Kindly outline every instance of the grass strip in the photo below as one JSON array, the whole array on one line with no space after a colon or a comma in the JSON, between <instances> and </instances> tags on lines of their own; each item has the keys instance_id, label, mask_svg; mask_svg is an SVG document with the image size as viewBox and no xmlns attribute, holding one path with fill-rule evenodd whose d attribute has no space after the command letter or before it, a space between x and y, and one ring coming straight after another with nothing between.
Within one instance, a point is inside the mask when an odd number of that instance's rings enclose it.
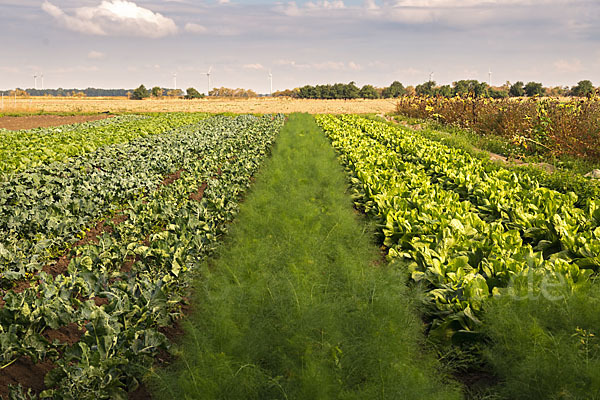
<instances>
[{"instance_id":1,"label":"grass strip","mask_svg":"<svg viewBox=\"0 0 600 400\"><path fill-rule=\"evenodd\" d=\"M331 146L310 115L293 113L280 135L271 159L267 160L231 231L231 235L216 260L205 265L196 285L193 314L185 324L186 337L176 352L179 360L168 370L159 371L150 381L156 398L235 399L455 399L461 396L455 386L443 382L436 361L421 350L422 327L414 308L415 295L407 288L404 275L399 269L375 264L380 257L373 240L373 233L352 209L352 202L346 191L346 178Z\"/></svg>"}]
</instances>

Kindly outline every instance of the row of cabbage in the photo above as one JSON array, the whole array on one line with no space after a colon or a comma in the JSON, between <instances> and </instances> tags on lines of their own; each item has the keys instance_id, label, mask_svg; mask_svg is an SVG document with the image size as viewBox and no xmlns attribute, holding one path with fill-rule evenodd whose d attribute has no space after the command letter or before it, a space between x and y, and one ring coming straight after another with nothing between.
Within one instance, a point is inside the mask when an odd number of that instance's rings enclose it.
<instances>
[{"instance_id":1,"label":"row of cabbage","mask_svg":"<svg viewBox=\"0 0 600 400\"><path fill-rule=\"evenodd\" d=\"M24 356L35 361L50 360L54 367L45 377L46 389L38 398L107 399L124 398L139 385L140 379L151 371L157 353L170 345L163 332L180 314L192 272L212 250L236 213L239 199L283 124L283 116L267 117L240 116L235 118L217 117L162 135L171 146L155 147L149 154L166 152L166 158L156 162L162 167L137 178L144 189L129 188L139 195L121 199L120 222L107 222L110 227L96 240L69 250L70 262L66 272L54 277L42 271L29 276L31 286L22 291L6 290L2 294L4 304L0 309L0 368L8 368ZM151 147L146 137L128 144L132 149L113 159L113 166L128 164L121 177L125 188L138 170L151 166L132 156L136 147L142 153ZM70 327L77 326L80 338L71 344L49 339L48 332ZM171 174L173 179L161 186L161 173ZM14 388L13 397L25 397L19 388ZM99 169L109 168L109 161Z\"/></svg>"},{"instance_id":2,"label":"row of cabbage","mask_svg":"<svg viewBox=\"0 0 600 400\"><path fill-rule=\"evenodd\" d=\"M463 338L476 332L482 307L488 297L495 294L559 296L587 279L600 265L600 213L597 201L588 201L583 209L575 206L577 198L574 194L562 194L540 186L526 175L502 169L463 152L426 139L414 132L356 116L320 116L316 119L328 135L353 177L357 204L380 218L389 258L408 262L414 280L427 282L430 311L433 317L432 334L445 338Z\"/></svg>"},{"instance_id":3,"label":"row of cabbage","mask_svg":"<svg viewBox=\"0 0 600 400\"><path fill-rule=\"evenodd\" d=\"M166 132L175 128L195 123L206 118L206 114L169 113L151 116L129 115L118 116L92 122L63 126L17 131L0 130L0 173L20 171L59 161L65 161L69 158L90 152L104 146L120 143L127 142L138 137Z\"/></svg>"},{"instance_id":4,"label":"row of cabbage","mask_svg":"<svg viewBox=\"0 0 600 400\"><path fill-rule=\"evenodd\" d=\"M101 147L95 151L73 158L63 163L56 162L8 175L0 183L0 287L10 285L12 281L21 279L24 274L36 272L85 235L85 229L90 227L98 219L126 206L129 202L144 196L155 190L160 178L171 172L175 165L185 165L197 156L189 153L189 148L197 145L202 138L188 135L186 129L177 129L161 134L146 135L130 142ZM181 123L194 121L199 122L203 115L176 119ZM120 132L129 130L130 126L126 124L114 129L114 136L121 136ZM153 132L159 133L165 126L153 118L161 128Z\"/></svg>"}]
</instances>

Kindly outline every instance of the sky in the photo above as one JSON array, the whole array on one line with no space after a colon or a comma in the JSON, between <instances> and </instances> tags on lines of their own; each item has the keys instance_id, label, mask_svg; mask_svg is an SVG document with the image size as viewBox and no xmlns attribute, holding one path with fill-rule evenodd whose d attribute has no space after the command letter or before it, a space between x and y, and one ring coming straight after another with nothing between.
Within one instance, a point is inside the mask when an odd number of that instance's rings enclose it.
<instances>
[{"instance_id":1,"label":"sky","mask_svg":"<svg viewBox=\"0 0 600 400\"><path fill-rule=\"evenodd\" d=\"M273 77L273 91L305 85L355 81L357 85L371 84L384 88L396 79L408 86L428 81L431 73L438 84L448 84L461 79L490 80L495 85L521 80L541 82L546 86L572 86L585 78L600 86L600 0L313 0L309 1L207 0L0 0L0 25L3 33L0 43L0 89L34 88L34 75L44 74L44 88L133 88L139 85L173 87L184 88L193 87L205 93L208 85L206 73L211 67L211 86L252 89L259 93L269 93L269 71Z\"/></svg>"}]
</instances>

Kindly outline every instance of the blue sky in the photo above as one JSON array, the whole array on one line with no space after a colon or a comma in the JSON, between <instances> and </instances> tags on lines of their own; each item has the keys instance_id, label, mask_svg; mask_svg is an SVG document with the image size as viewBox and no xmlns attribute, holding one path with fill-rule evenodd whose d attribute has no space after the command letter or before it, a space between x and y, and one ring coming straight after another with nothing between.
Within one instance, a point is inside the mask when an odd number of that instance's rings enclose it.
<instances>
[{"instance_id":1,"label":"blue sky","mask_svg":"<svg viewBox=\"0 0 600 400\"><path fill-rule=\"evenodd\" d=\"M385 86L395 80L414 85L427 80L431 71L439 84L462 79L488 80L488 70L492 69L492 83L498 85L508 81L540 81L547 86L572 85L584 78L600 84L600 0L328 0L297 1L187 0L0 0L0 24L3 28L2 55L0 62L0 89L34 87L34 74L43 74L45 88L102 87L173 86L173 74L177 73L177 87L194 87L206 92L207 81L205 73L212 65L211 86L242 87L265 93L269 90L268 72L272 70L274 90L310 84L354 81L358 84Z\"/></svg>"}]
</instances>

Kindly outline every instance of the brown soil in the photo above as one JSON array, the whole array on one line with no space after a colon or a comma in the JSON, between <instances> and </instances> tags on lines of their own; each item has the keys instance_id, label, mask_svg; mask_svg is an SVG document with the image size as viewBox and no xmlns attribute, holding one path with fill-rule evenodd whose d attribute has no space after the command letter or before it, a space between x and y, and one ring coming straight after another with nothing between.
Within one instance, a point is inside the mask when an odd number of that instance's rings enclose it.
<instances>
[{"instance_id":1,"label":"brown soil","mask_svg":"<svg viewBox=\"0 0 600 400\"><path fill-rule=\"evenodd\" d=\"M109 299L104 297L94 297L93 299L96 306L101 307L99 306L105 305L109 303Z\"/></svg>"},{"instance_id":2,"label":"brown soil","mask_svg":"<svg viewBox=\"0 0 600 400\"><path fill-rule=\"evenodd\" d=\"M0 377L0 397L4 398L8 398L8 386L21 384L25 388L31 388L34 392L38 393L45 389L44 380L46 373L53 369L54 365L49 361L38 362L37 364L33 363L29 357L22 357L9 366L1 370Z\"/></svg>"},{"instance_id":3,"label":"brown soil","mask_svg":"<svg viewBox=\"0 0 600 400\"><path fill-rule=\"evenodd\" d=\"M179 320L175 320L171 326L165 326L158 329L160 333L164 334L170 342L180 343L180 341L184 334L185 333L181 325ZM184 314L187 314L189 312L185 310L187 309L183 309Z\"/></svg>"},{"instance_id":4,"label":"brown soil","mask_svg":"<svg viewBox=\"0 0 600 400\"><path fill-rule=\"evenodd\" d=\"M143 384L142 384L134 391L129 393L128 395L128 399L131 400L147 400L152 398L151 394L149 392Z\"/></svg>"},{"instance_id":5,"label":"brown soil","mask_svg":"<svg viewBox=\"0 0 600 400\"><path fill-rule=\"evenodd\" d=\"M24 291L26 289L30 287L31 287L31 283L32 282L23 280L24 281L19 281L15 283L15 285L12 289L12 291L16 293L20 293Z\"/></svg>"},{"instance_id":6,"label":"brown soil","mask_svg":"<svg viewBox=\"0 0 600 400\"><path fill-rule=\"evenodd\" d=\"M171 184L177 180L180 179L181 175L181 173L185 170L181 169L177 171L166 176L161 183L162 185L167 186Z\"/></svg>"},{"instance_id":7,"label":"brown soil","mask_svg":"<svg viewBox=\"0 0 600 400\"><path fill-rule=\"evenodd\" d=\"M71 323L67 325L56 329L48 329L44 331L43 336L51 342L57 340L61 343L65 344L72 345L78 342L83 334L85 333L86 329L83 327L80 329L78 325L74 323Z\"/></svg>"},{"instance_id":8,"label":"brown soil","mask_svg":"<svg viewBox=\"0 0 600 400\"><path fill-rule=\"evenodd\" d=\"M108 118L113 116L108 114L101 114L99 115L78 115L72 116L44 115L22 116L16 117L8 116L0 117L0 128L11 130L33 129L43 127L51 127L77 123L80 123L99 120Z\"/></svg>"},{"instance_id":9,"label":"brown soil","mask_svg":"<svg viewBox=\"0 0 600 400\"><path fill-rule=\"evenodd\" d=\"M128 255L125 259L123 264L121 267L120 271L124 273L129 273L135 263L136 262L140 260L140 257L136 255L137 256L132 255Z\"/></svg>"},{"instance_id":10,"label":"brown soil","mask_svg":"<svg viewBox=\"0 0 600 400\"><path fill-rule=\"evenodd\" d=\"M197 192L193 193L190 195L190 199L196 201L201 201L203 197L204 192L207 186L207 182L203 182L201 186L198 188Z\"/></svg>"},{"instance_id":11,"label":"brown soil","mask_svg":"<svg viewBox=\"0 0 600 400\"><path fill-rule=\"evenodd\" d=\"M99 241L98 237L105 233L113 233L113 227L107 224L107 220L101 220L92 228L86 233L85 237L80 240L73 245L73 248L92 243L97 244ZM59 258L55 263L44 266L42 270L54 277L65 273L69 264L72 256L68 253ZM111 222L116 225L125 221L129 218L125 215L119 214L110 219Z\"/></svg>"},{"instance_id":12,"label":"brown soil","mask_svg":"<svg viewBox=\"0 0 600 400\"><path fill-rule=\"evenodd\" d=\"M492 388L500 384L500 381L498 377L489 372L481 370L472 370L470 371L456 372L453 377L465 387L468 388L470 393L485 392L487 389Z\"/></svg>"}]
</instances>

